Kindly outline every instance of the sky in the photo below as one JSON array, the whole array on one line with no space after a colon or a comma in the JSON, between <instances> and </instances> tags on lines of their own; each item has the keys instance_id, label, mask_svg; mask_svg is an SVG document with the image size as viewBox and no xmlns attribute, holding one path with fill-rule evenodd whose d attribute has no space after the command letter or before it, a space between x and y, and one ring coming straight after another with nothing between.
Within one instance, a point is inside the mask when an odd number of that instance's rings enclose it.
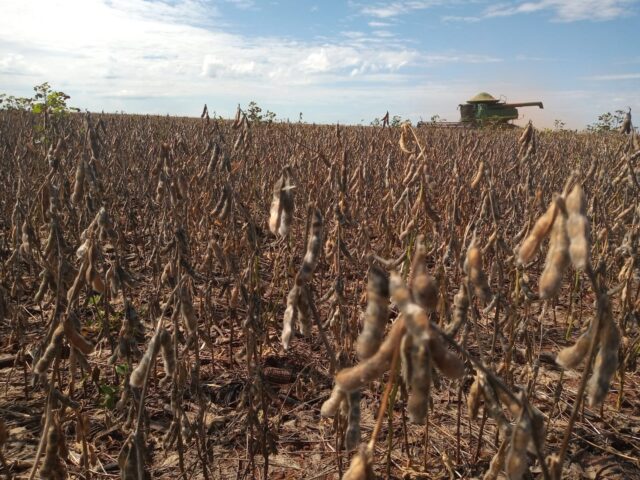
<instances>
[{"instance_id":1,"label":"sky","mask_svg":"<svg viewBox=\"0 0 640 480\"><path fill-rule=\"evenodd\" d=\"M232 117L237 105L254 101L281 119L297 120L301 111L305 122L366 124L387 112L415 121L436 115L451 121L459 119L458 105L482 90L510 101L544 101L544 109L522 108L520 123L532 120L537 127L552 127L555 120L561 120L570 128L584 128L602 113L622 109L640 113L640 0L398 0L392 1L262 0L0 0L0 92L20 96L32 96L34 86L46 81L71 96L70 105L96 111L199 116L204 103L219 115Z\"/></svg>"}]
</instances>

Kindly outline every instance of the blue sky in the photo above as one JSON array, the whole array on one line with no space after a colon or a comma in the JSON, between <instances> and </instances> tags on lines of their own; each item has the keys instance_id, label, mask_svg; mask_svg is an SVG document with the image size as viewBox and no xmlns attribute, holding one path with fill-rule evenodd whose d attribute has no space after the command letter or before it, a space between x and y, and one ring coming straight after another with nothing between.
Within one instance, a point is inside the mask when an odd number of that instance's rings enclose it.
<instances>
[{"instance_id":1,"label":"blue sky","mask_svg":"<svg viewBox=\"0 0 640 480\"><path fill-rule=\"evenodd\" d=\"M97 111L198 115L204 102L222 116L232 116L238 103L245 105L252 100L283 118L297 119L301 111L305 120L318 122L365 123L387 111L415 121L437 115L450 120L458 119L457 105L482 90L512 101L543 100L546 109L522 109L523 122L531 118L537 126L551 126L556 118L577 129L593 122L600 113L630 107L640 115L640 0L531 0L527 1L481 0L314 1L202 0L0 0L0 92L30 96L34 85L47 81L71 96L73 105Z\"/></svg>"}]
</instances>

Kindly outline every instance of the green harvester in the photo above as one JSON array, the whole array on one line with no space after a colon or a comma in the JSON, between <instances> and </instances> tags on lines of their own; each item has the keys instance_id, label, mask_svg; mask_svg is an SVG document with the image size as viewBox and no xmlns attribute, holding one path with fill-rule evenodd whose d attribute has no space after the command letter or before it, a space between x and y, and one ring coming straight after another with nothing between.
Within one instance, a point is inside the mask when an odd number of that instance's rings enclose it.
<instances>
[{"instance_id":1,"label":"green harvester","mask_svg":"<svg viewBox=\"0 0 640 480\"><path fill-rule=\"evenodd\" d=\"M517 108L535 106L543 109L543 102L529 102L507 103L495 98L486 92L481 92L469 100L464 104L459 104L460 116L460 125L471 127L494 126L513 126L508 122L518 119L519 116Z\"/></svg>"}]
</instances>

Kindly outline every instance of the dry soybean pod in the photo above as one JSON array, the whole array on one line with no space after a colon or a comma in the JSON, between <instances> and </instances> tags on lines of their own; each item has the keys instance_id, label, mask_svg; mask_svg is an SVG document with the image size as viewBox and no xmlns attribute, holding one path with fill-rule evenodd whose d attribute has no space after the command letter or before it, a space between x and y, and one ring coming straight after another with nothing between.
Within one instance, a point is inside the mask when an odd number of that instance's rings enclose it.
<instances>
[{"instance_id":1,"label":"dry soybean pod","mask_svg":"<svg viewBox=\"0 0 640 480\"><path fill-rule=\"evenodd\" d=\"M600 341L599 350L595 360L593 373L588 383L589 403L592 408L599 406L603 403L609 390L610 383L617 369L618 363L618 353L620 345L620 333L609 311L607 314L607 322L602 328L600 335Z\"/></svg>"},{"instance_id":2,"label":"dry soybean pod","mask_svg":"<svg viewBox=\"0 0 640 480\"><path fill-rule=\"evenodd\" d=\"M376 353L366 361L362 362L355 366L341 370L336 376L336 385L345 392L352 392L359 389L382 374L389 367L393 354L394 350L401 340L405 332L405 320L400 316L393 324L387 336Z\"/></svg>"},{"instance_id":3,"label":"dry soybean pod","mask_svg":"<svg viewBox=\"0 0 640 480\"><path fill-rule=\"evenodd\" d=\"M460 358L452 352L447 349L443 340L438 333L433 332L428 343L432 360L438 370L450 379L456 379L461 377L464 373L464 364Z\"/></svg>"},{"instance_id":4,"label":"dry soybean pod","mask_svg":"<svg viewBox=\"0 0 640 480\"><path fill-rule=\"evenodd\" d=\"M372 265L369 274L367 289L367 306L363 328L357 340L356 350L359 360L365 360L371 357L378 349L384 335L384 331L389 315L389 282L386 272L377 266Z\"/></svg>"},{"instance_id":5,"label":"dry soybean pod","mask_svg":"<svg viewBox=\"0 0 640 480\"><path fill-rule=\"evenodd\" d=\"M35 366L34 371L40 375L44 374L51 364L62 345L64 332L64 325L60 324L53 333L50 341L44 353Z\"/></svg>"},{"instance_id":6,"label":"dry soybean pod","mask_svg":"<svg viewBox=\"0 0 640 480\"><path fill-rule=\"evenodd\" d=\"M69 313L66 317L63 323L64 332L70 344L84 355L88 355L93 352L94 347L92 343L83 336L79 332L74 324L73 319Z\"/></svg>"},{"instance_id":7,"label":"dry soybean pod","mask_svg":"<svg viewBox=\"0 0 640 480\"><path fill-rule=\"evenodd\" d=\"M40 473L41 474L41 478L53 480L61 480L67 478L67 472L65 464L60 457L61 449L60 447L64 447L65 440L59 429L58 426L54 420L49 427L47 434L47 444L45 454L45 456Z\"/></svg>"},{"instance_id":8,"label":"dry soybean pod","mask_svg":"<svg viewBox=\"0 0 640 480\"><path fill-rule=\"evenodd\" d=\"M410 376L411 391L407 406L407 411L410 421L417 424L424 424L427 415L429 394L432 379L431 374L432 367L427 342L423 341L412 346L410 353L412 366Z\"/></svg>"},{"instance_id":9,"label":"dry soybean pod","mask_svg":"<svg viewBox=\"0 0 640 480\"><path fill-rule=\"evenodd\" d=\"M331 393L329 398L324 402L321 408L321 416L326 417L333 417L337 413L339 408L342 403L346 398L344 393L338 386L334 386Z\"/></svg>"},{"instance_id":10,"label":"dry soybean pod","mask_svg":"<svg viewBox=\"0 0 640 480\"><path fill-rule=\"evenodd\" d=\"M587 354L594 333L591 324L587 331L582 334L574 344L561 350L556 357L556 363L566 369L572 369L577 367Z\"/></svg>"},{"instance_id":11,"label":"dry soybean pod","mask_svg":"<svg viewBox=\"0 0 640 480\"><path fill-rule=\"evenodd\" d=\"M357 454L352 458L351 463L348 469L344 474L341 480L373 480L376 478L373 471L371 458L364 445L361 446Z\"/></svg>"},{"instance_id":12,"label":"dry soybean pod","mask_svg":"<svg viewBox=\"0 0 640 480\"><path fill-rule=\"evenodd\" d=\"M297 305L300 292L300 288L298 285L294 285L287 296L287 304L284 315L283 324L283 328L281 336L281 340L284 350L288 349L293 334L293 330L297 316Z\"/></svg>"},{"instance_id":13,"label":"dry soybean pod","mask_svg":"<svg viewBox=\"0 0 640 480\"><path fill-rule=\"evenodd\" d=\"M447 325L446 332L449 335L454 336L465 322L466 321L469 305L469 300L465 286L465 280L464 278L458 291L454 297L453 302L454 306L453 313L453 320L451 324Z\"/></svg>"},{"instance_id":14,"label":"dry soybean pod","mask_svg":"<svg viewBox=\"0 0 640 480\"><path fill-rule=\"evenodd\" d=\"M158 352L160 345L159 337L160 331L157 332L152 338L148 346L146 351L137 367L132 371L129 382L132 387L141 388L143 384L146 372L149 369L152 362L155 358Z\"/></svg>"},{"instance_id":15,"label":"dry soybean pod","mask_svg":"<svg viewBox=\"0 0 640 480\"><path fill-rule=\"evenodd\" d=\"M359 390L350 393L347 398L348 402L348 422L345 434L345 448L349 451L354 450L360 442L360 406L361 394Z\"/></svg>"},{"instance_id":16,"label":"dry soybean pod","mask_svg":"<svg viewBox=\"0 0 640 480\"><path fill-rule=\"evenodd\" d=\"M475 246L475 241L472 241L472 244L468 250L465 263L465 269L474 288L475 294L484 301L491 299L491 291L485 274L483 270L482 253L479 247Z\"/></svg>"},{"instance_id":17,"label":"dry soybean pod","mask_svg":"<svg viewBox=\"0 0 640 480\"><path fill-rule=\"evenodd\" d=\"M518 250L518 263L522 265L529 263L539 248L541 243L548 234L555 220L557 213L557 208L555 198L551 203L544 215L537 220L533 228Z\"/></svg>"},{"instance_id":18,"label":"dry soybean pod","mask_svg":"<svg viewBox=\"0 0 640 480\"><path fill-rule=\"evenodd\" d=\"M545 266L540 278L539 292L541 299L547 299L553 297L558 294L564 274L570 263L569 248L569 238L567 234L563 201L558 198L559 211L553 224L549 248L546 259Z\"/></svg>"},{"instance_id":19,"label":"dry soybean pod","mask_svg":"<svg viewBox=\"0 0 640 480\"><path fill-rule=\"evenodd\" d=\"M492 459L490 463L489 468L483 477L483 480L497 480L500 473L503 467L507 450L509 444L506 438L501 441L502 442L498 450Z\"/></svg>"},{"instance_id":20,"label":"dry soybean pod","mask_svg":"<svg viewBox=\"0 0 640 480\"><path fill-rule=\"evenodd\" d=\"M423 235L419 235L416 240L416 252L412 264L412 276L410 284L411 291L414 301L428 312L433 312L437 308L438 298L438 286L436 280L427 272L426 265L426 249L424 245L424 239Z\"/></svg>"},{"instance_id":21,"label":"dry soybean pod","mask_svg":"<svg viewBox=\"0 0 640 480\"><path fill-rule=\"evenodd\" d=\"M270 209L269 226L270 231L274 234L278 234L282 236L286 236L289 230L291 220L293 211L293 202L292 187L290 183L290 177L288 168L285 168L281 176L276 183L273 190L273 196Z\"/></svg>"},{"instance_id":22,"label":"dry soybean pod","mask_svg":"<svg viewBox=\"0 0 640 480\"><path fill-rule=\"evenodd\" d=\"M527 448L531 439L531 424L523 409L516 425L513 429L506 461L506 471L507 475L510 480L521 480L527 470L528 465L527 456Z\"/></svg>"},{"instance_id":23,"label":"dry soybean pod","mask_svg":"<svg viewBox=\"0 0 640 480\"><path fill-rule=\"evenodd\" d=\"M164 365L166 376L163 380L163 385L173 379L176 369L177 362L171 334L164 328L162 328L159 333L160 350Z\"/></svg>"},{"instance_id":24,"label":"dry soybean pod","mask_svg":"<svg viewBox=\"0 0 640 480\"><path fill-rule=\"evenodd\" d=\"M476 418L479 410L481 398L480 375L478 372L470 388L467 398L467 405L469 417L472 419Z\"/></svg>"},{"instance_id":25,"label":"dry soybean pod","mask_svg":"<svg viewBox=\"0 0 640 480\"><path fill-rule=\"evenodd\" d=\"M479 164L478 169L470 185L471 189L476 189L479 185L483 178L485 166L483 161L482 160Z\"/></svg>"},{"instance_id":26,"label":"dry soybean pod","mask_svg":"<svg viewBox=\"0 0 640 480\"><path fill-rule=\"evenodd\" d=\"M589 222L586 216L586 201L583 190L579 184L576 184L566 199L566 206L568 214L568 218L566 227L568 236L570 241L569 253L573 266L578 270L585 270L589 264L590 249L589 232Z\"/></svg>"}]
</instances>

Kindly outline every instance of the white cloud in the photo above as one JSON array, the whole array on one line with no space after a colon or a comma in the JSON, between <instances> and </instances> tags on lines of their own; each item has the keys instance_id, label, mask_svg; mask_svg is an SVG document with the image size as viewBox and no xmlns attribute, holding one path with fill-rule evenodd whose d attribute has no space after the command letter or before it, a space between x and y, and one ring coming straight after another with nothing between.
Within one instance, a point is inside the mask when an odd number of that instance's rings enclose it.
<instances>
[{"instance_id":1,"label":"white cloud","mask_svg":"<svg viewBox=\"0 0 640 480\"><path fill-rule=\"evenodd\" d=\"M524 1L500 3L488 6L479 16L447 16L442 19L446 21L459 21L474 22L484 19L534 13L544 11L552 12L554 20L562 22L570 22L586 20L593 20L600 21L609 20L630 15L632 6L639 0L539 0L537 1Z\"/></svg>"},{"instance_id":2,"label":"white cloud","mask_svg":"<svg viewBox=\"0 0 640 480\"><path fill-rule=\"evenodd\" d=\"M253 0L223 0L225 1L232 4L236 7L242 9L251 9L255 7L255 1Z\"/></svg>"},{"instance_id":3,"label":"white cloud","mask_svg":"<svg viewBox=\"0 0 640 480\"><path fill-rule=\"evenodd\" d=\"M423 58L425 62L433 64L444 63L466 63L473 64L502 62L501 58L486 55L464 54L458 54L453 53L449 54L429 54L424 56Z\"/></svg>"},{"instance_id":4,"label":"white cloud","mask_svg":"<svg viewBox=\"0 0 640 480\"><path fill-rule=\"evenodd\" d=\"M220 58L213 55L205 55L202 67L201 75L206 77L215 78L223 75L233 77L250 76L255 73L257 69L257 65L255 61L247 61L232 63L228 63Z\"/></svg>"},{"instance_id":5,"label":"white cloud","mask_svg":"<svg viewBox=\"0 0 640 480\"><path fill-rule=\"evenodd\" d=\"M361 10L363 14L383 19L393 17L407 12L400 4L390 4L392 5L381 6L383 5L365 7Z\"/></svg>"},{"instance_id":6,"label":"white cloud","mask_svg":"<svg viewBox=\"0 0 640 480\"><path fill-rule=\"evenodd\" d=\"M624 74L613 74L599 75L588 77L586 78L590 80L603 81L609 81L632 80L640 80L640 73L626 73Z\"/></svg>"},{"instance_id":7,"label":"white cloud","mask_svg":"<svg viewBox=\"0 0 640 480\"><path fill-rule=\"evenodd\" d=\"M454 21L475 22L485 19L548 11L552 13L554 20L565 22L570 22L584 20L608 20L629 15L634 4L637 4L639 0L520 0L515 1L503 1L489 5L479 15L451 15L443 16L442 20L446 22ZM467 3L479 3L472 0L456 0L452 1L436 0L395 0L397 1L379 2L361 7L360 13L378 19L370 23L387 20L419 10L423 10L437 6L448 6Z\"/></svg>"},{"instance_id":8,"label":"white cloud","mask_svg":"<svg viewBox=\"0 0 640 480\"><path fill-rule=\"evenodd\" d=\"M360 31L345 31L341 32L341 35L352 40L361 39L363 39L367 37L367 36L364 32Z\"/></svg>"},{"instance_id":9,"label":"white cloud","mask_svg":"<svg viewBox=\"0 0 640 480\"><path fill-rule=\"evenodd\" d=\"M521 62L548 62L557 61L557 59L552 57L542 57L523 54L518 54L515 56L515 60Z\"/></svg>"},{"instance_id":10,"label":"white cloud","mask_svg":"<svg viewBox=\"0 0 640 480\"><path fill-rule=\"evenodd\" d=\"M421 10L446 3L444 0L410 0L406 1L379 2L362 7L361 12L365 15L381 19L386 19L409 13L416 10Z\"/></svg>"},{"instance_id":11,"label":"white cloud","mask_svg":"<svg viewBox=\"0 0 640 480\"><path fill-rule=\"evenodd\" d=\"M478 22L482 20L482 18L478 16L460 16L448 15L441 18L443 22L464 22L471 23Z\"/></svg>"},{"instance_id":12,"label":"white cloud","mask_svg":"<svg viewBox=\"0 0 640 480\"><path fill-rule=\"evenodd\" d=\"M321 48L320 50L312 52L307 57L301 64L303 69L308 72L325 72L329 70L331 66L331 63L325 49Z\"/></svg>"},{"instance_id":13,"label":"white cloud","mask_svg":"<svg viewBox=\"0 0 640 480\"><path fill-rule=\"evenodd\" d=\"M197 0L182 0L172 3L137 0L128 1L66 0L60 5L47 1L8 5L0 19L0 66L3 76L29 72L28 64L41 66L40 72L49 80L56 83L82 82L83 88L99 95L123 90L134 91L144 83L147 94L162 94L177 88L193 94L210 89L207 78L249 79L254 82L262 82L266 76L278 84L320 83L326 73L343 74L346 78L354 67L366 72L394 71L406 64L408 58L417 58L417 52L399 44L374 49L369 47L377 40L360 32L337 39L332 43L298 42L274 37L252 38L227 33L210 25L218 22L218 11ZM246 85L237 84L237 90Z\"/></svg>"},{"instance_id":14,"label":"white cloud","mask_svg":"<svg viewBox=\"0 0 640 480\"><path fill-rule=\"evenodd\" d=\"M216 6L209 3L204 0L179 0L175 1L165 0L107 0L99 2L92 0L85 2L74 0L62 0L58 15L71 16L83 16L83 13L100 12L106 13L108 8L111 12L117 12L124 17L162 22L198 24L207 23L203 20L219 16L219 12ZM40 3L36 0L29 0L32 5ZM92 19L97 23L101 18L97 16ZM100 9L102 3L107 9ZM233 2L246 0L226 0ZM71 8L80 9L72 12Z\"/></svg>"},{"instance_id":15,"label":"white cloud","mask_svg":"<svg viewBox=\"0 0 640 480\"><path fill-rule=\"evenodd\" d=\"M386 30L374 30L372 33L374 36L382 38L391 38L396 36L393 32Z\"/></svg>"},{"instance_id":16,"label":"white cloud","mask_svg":"<svg viewBox=\"0 0 640 480\"><path fill-rule=\"evenodd\" d=\"M25 75L36 75L42 71L35 65L32 65L27 62L23 54L9 53L0 57L0 74Z\"/></svg>"}]
</instances>

